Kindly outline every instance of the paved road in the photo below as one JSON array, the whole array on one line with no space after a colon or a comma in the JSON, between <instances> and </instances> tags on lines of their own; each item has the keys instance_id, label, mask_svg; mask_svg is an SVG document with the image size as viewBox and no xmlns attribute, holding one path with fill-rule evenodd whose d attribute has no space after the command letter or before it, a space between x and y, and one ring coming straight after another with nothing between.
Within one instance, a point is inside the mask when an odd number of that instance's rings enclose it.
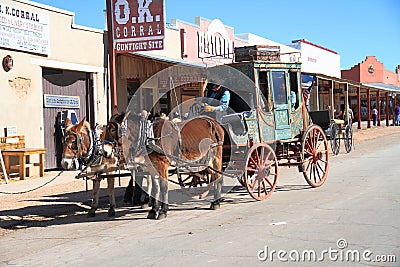
<instances>
[{"instance_id":1,"label":"paved road","mask_svg":"<svg viewBox=\"0 0 400 267\"><path fill-rule=\"evenodd\" d=\"M27 228L4 236L0 239L0 266L113 266L212 266L233 265L238 266L293 265L296 259L307 258L297 266L314 265L308 258L315 259L324 265L351 264L362 266L400 266L400 212L399 201L400 175L399 153L400 149L399 134L383 137L358 144L352 153L331 157L329 174L326 182L321 188L310 189L296 168L282 169L278 183L278 190L265 202L254 202L243 189L239 188L228 194L221 210L215 211L208 210L208 202L187 201L182 205L173 205L166 220L158 221L145 219L147 211L130 207L119 207L115 219L108 219L104 208L95 219L88 219L83 212L75 212L55 219L41 220L36 223L21 223L18 227ZM385 263L374 261L376 259L392 261L394 255L398 262ZM356 260L358 254L361 261L354 263L345 259Z\"/></svg>"}]
</instances>

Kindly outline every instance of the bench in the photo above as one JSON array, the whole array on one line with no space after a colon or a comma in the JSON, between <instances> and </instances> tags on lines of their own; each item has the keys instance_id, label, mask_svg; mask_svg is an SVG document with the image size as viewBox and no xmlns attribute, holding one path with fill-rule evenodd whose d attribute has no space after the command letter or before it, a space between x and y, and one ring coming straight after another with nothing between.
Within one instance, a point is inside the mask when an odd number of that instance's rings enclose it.
<instances>
[{"instance_id":1,"label":"bench","mask_svg":"<svg viewBox=\"0 0 400 267\"><path fill-rule=\"evenodd\" d=\"M39 174L42 178L44 175L44 157L46 150L45 148L25 148L25 140L24 136L10 136L6 137L0 137L0 148L4 162L6 173L10 173L11 170L17 170L19 174L20 180L24 180L25 178L30 176L30 167L39 167ZM39 162L31 162L31 155L38 155L39 158ZM11 157L17 157L17 164L13 164L15 163L10 160Z\"/></svg>"}]
</instances>

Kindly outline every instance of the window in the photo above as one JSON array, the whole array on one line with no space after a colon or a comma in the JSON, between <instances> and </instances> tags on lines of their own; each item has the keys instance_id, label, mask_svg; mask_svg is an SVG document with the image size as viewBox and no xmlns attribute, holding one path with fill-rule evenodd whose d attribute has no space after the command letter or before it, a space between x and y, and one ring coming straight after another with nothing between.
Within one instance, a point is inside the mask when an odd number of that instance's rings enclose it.
<instances>
[{"instance_id":1,"label":"window","mask_svg":"<svg viewBox=\"0 0 400 267\"><path fill-rule=\"evenodd\" d=\"M273 86L274 98L275 104L279 105L282 104L287 104L287 95L285 79L285 72L283 71L274 71L270 74L272 74L272 80Z\"/></svg>"},{"instance_id":2,"label":"window","mask_svg":"<svg viewBox=\"0 0 400 267\"><path fill-rule=\"evenodd\" d=\"M269 95L267 77L267 72L263 71L262 73L260 70L259 75L259 88L261 93L260 98L261 96L260 103L260 107L267 112L270 111L269 102L268 103Z\"/></svg>"}]
</instances>

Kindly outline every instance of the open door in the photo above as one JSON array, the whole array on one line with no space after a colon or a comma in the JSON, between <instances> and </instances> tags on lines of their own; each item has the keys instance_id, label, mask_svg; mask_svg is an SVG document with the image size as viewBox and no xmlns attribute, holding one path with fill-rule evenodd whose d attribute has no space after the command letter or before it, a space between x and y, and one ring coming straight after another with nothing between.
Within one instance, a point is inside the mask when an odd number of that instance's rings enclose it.
<instances>
[{"instance_id":1,"label":"open door","mask_svg":"<svg viewBox=\"0 0 400 267\"><path fill-rule=\"evenodd\" d=\"M292 138L291 134L290 123L290 112L291 106L288 94L290 92L288 80L288 73L284 70L271 70L270 74L272 89L272 95L274 104L273 106L273 110L275 122L276 136L276 140L283 140Z\"/></svg>"}]
</instances>

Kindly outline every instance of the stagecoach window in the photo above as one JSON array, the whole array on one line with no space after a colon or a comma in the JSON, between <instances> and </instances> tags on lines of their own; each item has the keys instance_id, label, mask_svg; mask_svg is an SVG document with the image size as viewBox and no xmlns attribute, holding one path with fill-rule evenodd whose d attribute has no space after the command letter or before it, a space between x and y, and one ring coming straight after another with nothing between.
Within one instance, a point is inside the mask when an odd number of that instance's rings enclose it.
<instances>
[{"instance_id":1,"label":"stagecoach window","mask_svg":"<svg viewBox=\"0 0 400 267\"><path fill-rule=\"evenodd\" d=\"M298 95L298 72L290 72L290 87L291 101L292 111L293 111L299 107L300 101Z\"/></svg>"},{"instance_id":2,"label":"stagecoach window","mask_svg":"<svg viewBox=\"0 0 400 267\"><path fill-rule=\"evenodd\" d=\"M261 93L260 98L261 96L260 103L260 107L266 111L270 111L269 102L268 103L269 95L267 79L267 72L263 71L260 71L259 74L259 88Z\"/></svg>"},{"instance_id":3,"label":"stagecoach window","mask_svg":"<svg viewBox=\"0 0 400 267\"><path fill-rule=\"evenodd\" d=\"M287 104L287 93L285 79L285 72L283 71L273 71L272 74L272 80L273 86L274 98L275 104Z\"/></svg>"}]
</instances>

